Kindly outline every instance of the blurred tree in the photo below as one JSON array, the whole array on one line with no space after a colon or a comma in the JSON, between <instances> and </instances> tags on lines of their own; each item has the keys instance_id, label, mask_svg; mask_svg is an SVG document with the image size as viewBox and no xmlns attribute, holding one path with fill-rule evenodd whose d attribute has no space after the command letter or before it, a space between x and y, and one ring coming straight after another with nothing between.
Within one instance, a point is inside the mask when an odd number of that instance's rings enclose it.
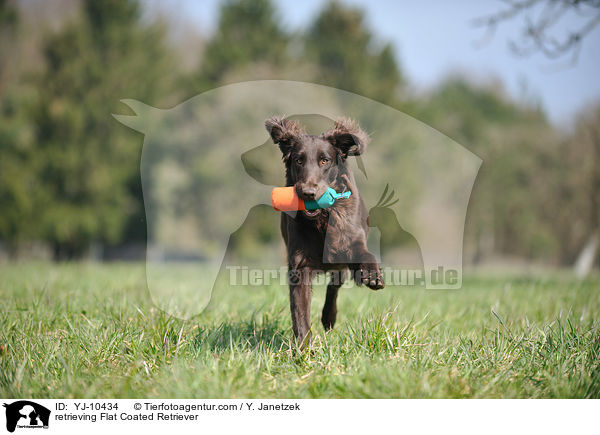
<instances>
[{"instance_id":1,"label":"blurred tree","mask_svg":"<svg viewBox=\"0 0 600 435\"><path fill-rule=\"evenodd\" d=\"M564 198L565 210L576 210L576 213L561 213L560 228L564 234L566 258L570 263L577 258L576 269L579 276L583 277L587 275L594 266L598 267L598 259L600 248L600 103L596 103L582 112L578 119L574 134L566 144L563 154L563 174L566 186Z\"/></svg>"},{"instance_id":2,"label":"blurred tree","mask_svg":"<svg viewBox=\"0 0 600 435\"><path fill-rule=\"evenodd\" d=\"M557 262L560 256L560 243L555 232L554 219L561 205L553 201L561 181L557 174L560 140L542 112L536 107L523 107L509 100L498 85L478 86L470 84L461 78L451 78L443 83L422 104L418 117L438 129L482 158L483 162L471 196L465 231L465 239L474 262L489 260L492 255L513 256Z\"/></svg>"},{"instance_id":3,"label":"blurred tree","mask_svg":"<svg viewBox=\"0 0 600 435\"><path fill-rule=\"evenodd\" d=\"M110 115L119 110L119 98L130 97L152 103L164 88L169 64L163 45L162 26L141 24L139 17L139 8L136 2L115 0L101 1L87 0L82 3L81 19L67 25L57 33L47 37L43 46L44 72L36 78L35 88L40 92L31 114L35 129L29 167L34 174L37 197L35 204L38 229L43 238L52 244L56 258L70 258L82 255L92 242L111 243L119 241L130 219L135 219L138 229L146 226L138 221L143 215L139 177L140 137L118 124Z\"/></svg>"},{"instance_id":4,"label":"blurred tree","mask_svg":"<svg viewBox=\"0 0 600 435\"><path fill-rule=\"evenodd\" d=\"M25 111L31 90L25 87L19 77L18 51L19 33L21 25L17 7L12 1L0 0L0 156L0 210L0 240L4 241L12 254L16 253L20 243L36 230L33 220L33 197L30 165L31 157L31 124L28 120Z\"/></svg>"},{"instance_id":5,"label":"blurred tree","mask_svg":"<svg viewBox=\"0 0 600 435\"><path fill-rule=\"evenodd\" d=\"M375 39L372 33L366 26L363 11L345 6L334 0L325 7L305 35L305 44L306 58L316 63L318 70L316 80L323 84L363 95L385 103L397 102L403 83L403 78L394 55L390 44L381 45Z\"/></svg>"},{"instance_id":6,"label":"blurred tree","mask_svg":"<svg viewBox=\"0 0 600 435\"><path fill-rule=\"evenodd\" d=\"M279 16L271 0L227 0L221 5L217 29L205 47L199 70L192 79L194 92L205 91L232 81L258 79L279 78L286 73L282 71L291 61L287 51L292 37L282 29ZM232 236L230 243L230 254L248 261L264 255L265 245L273 242L277 234L277 224L271 225L274 221L274 212L266 207L255 207L249 216L242 229ZM207 186L197 186L190 192L192 196L202 193Z\"/></svg>"},{"instance_id":7,"label":"blurred tree","mask_svg":"<svg viewBox=\"0 0 600 435\"><path fill-rule=\"evenodd\" d=\"M0 95L2 95L5 71L8 63L10 49L14 46L14 42L16 30L18 23L18 13L16 8L13 3L7 0L0 0Z\"/></svg>"},{"instance_id":8,"label":"blurred tree","mask_svg":"<svg viewBox=\"0 0 600 435\"><path fill-rule=\"evenodd\" d=\"M199 87L212 87L221 83L228 72L249 64L263 62L273 65L282 64L286 58L286 49L290 38L281 28L274 8L270 0L228 0L222 4L217 30L206 46L199 76Z\"/></svg>"}]
</instances>

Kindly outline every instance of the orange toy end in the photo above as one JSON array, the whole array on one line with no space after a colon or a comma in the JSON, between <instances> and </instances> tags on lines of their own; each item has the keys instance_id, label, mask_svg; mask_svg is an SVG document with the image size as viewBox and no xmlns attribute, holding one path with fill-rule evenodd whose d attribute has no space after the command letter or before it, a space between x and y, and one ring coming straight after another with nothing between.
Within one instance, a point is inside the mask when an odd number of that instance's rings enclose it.
<instances>
[{"instance_id":1,"label":"orange toy end","mask_svg":"<svg viewBox=\"0 0 600 435\"><path fill-rule=\"evenodd\" d=\"M305 210L305 205L303 200L299 198L295 191L295 189L292 185L292 187L278 187L273 189L271 195L271 203L273 208L277 211L290 211Z\"/></svg>"}]
</instances>

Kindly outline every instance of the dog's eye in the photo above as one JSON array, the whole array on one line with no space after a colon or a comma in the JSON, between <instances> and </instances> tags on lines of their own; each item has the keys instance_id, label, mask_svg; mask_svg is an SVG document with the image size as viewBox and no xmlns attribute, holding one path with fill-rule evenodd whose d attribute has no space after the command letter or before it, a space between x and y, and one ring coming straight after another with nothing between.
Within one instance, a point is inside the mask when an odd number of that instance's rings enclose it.
<instances>
[{"instance_id":1,"label":"dog's eye","mask_svg":"<svg viewBox=\"0 0 600 435\"><path fill-rule=\"evenodd\" d=\"M301 158L297 158L295 161L297 165L302 165L303 161L303 159Z\"/></svg>"},{"instance_id":2,"label":"dog's eye","mask_svg":"<svg viewBox=\"0 0 600 435\"><path fill-rule=\"evenodd\" d=\"M319 163L320 163L321 167L322 166L326 165L329 161L329 159L325 158L321 158Z\"/></svg>"}]
</instances>

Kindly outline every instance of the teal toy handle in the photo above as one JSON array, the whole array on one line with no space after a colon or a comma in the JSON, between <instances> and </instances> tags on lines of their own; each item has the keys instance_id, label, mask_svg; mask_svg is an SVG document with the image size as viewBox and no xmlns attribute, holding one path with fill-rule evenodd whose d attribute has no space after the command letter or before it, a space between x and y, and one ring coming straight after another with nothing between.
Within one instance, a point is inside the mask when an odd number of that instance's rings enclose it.
<instances>
[{"instance_id":1,"label":"teal toy handle","mask_svg":"<svg viewBox=\"0 0 600 435\"><path fill-rule=\"evenodd\" d=\"M325 192L319 199L315 200L304 200L305 210L311 210L322 209L330 207L334 204L336 200L349 198L351 194L351 191L344 192L338 193L332 188L328 188Z\"/></svg>"}]
</instances>

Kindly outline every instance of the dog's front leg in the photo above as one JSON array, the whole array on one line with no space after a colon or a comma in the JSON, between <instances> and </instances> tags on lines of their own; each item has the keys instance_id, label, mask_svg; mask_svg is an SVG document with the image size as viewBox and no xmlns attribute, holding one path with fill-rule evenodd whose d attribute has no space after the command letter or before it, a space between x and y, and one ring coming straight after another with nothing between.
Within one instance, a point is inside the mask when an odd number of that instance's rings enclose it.
<instances>
[{"instance_id":1,"label":"dog's front leg","mask_svg":"<svg viewBox=\"0 0 600 435\"><path fill-rule=\"evenodd\" d=\"M355 282L359 285L363 284L374 290L378 290L385 287L384 278L383 274L375 256L367 250L366 241L360 240L355 243L353 247L353 261L349 266L353 274Z\"/></svg>"},{"instance_id":2,"label":"dog's front leg","mask_svg":"<svg viewBox=\"0 0 600 435\"><path fill-rule=\"evenodd\" d=\"M301 347L303 349L310 339L310 317L311 295L311 272L308 268L298 269L290 268L289 274L290 284L290 305L292 320L293 332Z\"/></svg>"}]
</instances>

